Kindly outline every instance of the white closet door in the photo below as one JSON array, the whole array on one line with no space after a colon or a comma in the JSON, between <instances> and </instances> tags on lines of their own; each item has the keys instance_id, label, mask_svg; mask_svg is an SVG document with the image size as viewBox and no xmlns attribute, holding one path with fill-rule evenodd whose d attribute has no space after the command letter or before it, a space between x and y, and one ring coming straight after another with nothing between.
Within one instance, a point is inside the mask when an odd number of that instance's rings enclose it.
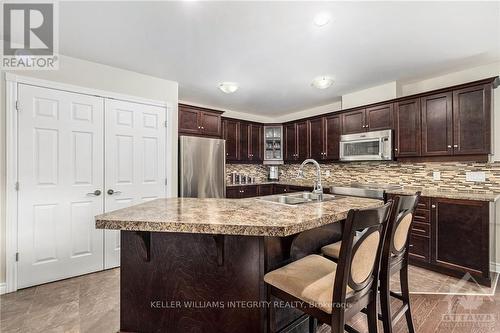
<instances>
[{"instance_id":1,"label":"white closet door","mask_svg":"<svg viewBox=\"0 0 500 333\"><path fill-rule=\"evenodd\" d=\"M107 212L137 204L160 197L165 197L166 191L165 179L166 175L165 146L166 131L165 124L166 109L164 108L123 101L106 99L105 104L105 211ZM120 236L118 231L105 230L105 260L104 264L106 269L118 266L120 262Z\"/></svg>"},{"instance_id":2,"label":"white closet door","mask_svg":"<svg viewBox=\"0 0 500 333\"><path fill-rule=\"evenodd\" d=\"M103 194L93 193L97 190L103 191L103 98L20 84L18 92L18 99L20 103L19 122L19 178L18 249L19 253L18 272L18 287L22 288L103 269L103 231L95 229L94 216L103 212Z\"/></svg>"}]
</instances>

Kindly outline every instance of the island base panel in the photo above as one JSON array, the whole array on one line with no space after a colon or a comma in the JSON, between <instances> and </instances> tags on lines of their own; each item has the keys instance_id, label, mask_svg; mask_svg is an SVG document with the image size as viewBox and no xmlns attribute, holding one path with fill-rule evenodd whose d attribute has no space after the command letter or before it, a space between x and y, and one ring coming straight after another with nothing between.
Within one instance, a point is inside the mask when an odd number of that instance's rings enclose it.
<instances>
[{"instance_id":1,"label":"island base panel","mask_svg":"<svg viewBox=\"0 0 500 333\"><path fill-rule=\"evenodd\" d=\"M249 304L228 302L249 301L257 302L265 300L265 287L263 283L264 265L264 241L262 237L172 233L153 233L145 235L141 232L121 231L120 331L125 332L203 332L207 333L262 332L266 331L266 309Z\"/></svg>"}]
</instances>

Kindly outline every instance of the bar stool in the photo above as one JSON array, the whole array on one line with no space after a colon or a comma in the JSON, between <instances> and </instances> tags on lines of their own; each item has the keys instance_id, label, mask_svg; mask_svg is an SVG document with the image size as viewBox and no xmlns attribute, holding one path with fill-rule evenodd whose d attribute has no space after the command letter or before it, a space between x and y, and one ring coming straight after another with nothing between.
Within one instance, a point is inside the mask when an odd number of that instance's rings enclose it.
<instances>
[{"instance_id":1,"label":"bar stool","mask_svg":"<svg viewBox=\"0 0 500 333\"><path fill-rule=\"evenodd\" d=\"M345 225L338 264L319 255L310 255L268 273L264 276L264 280L267 284L268 300L273 296L286 302L290 302L322 323L330 324L333 332L342 332L346 329L351 332L357 331L344 323L365 308L368 316L368 322L369 332L377 332L377 303L378 277L380 265L380 259L392 202L388 202L384 206L376 208L363 210L350 210ZM315 332L316 325L310 325L310 332ZM268 318L271 318L272 308L268 308ZM268 319L268 332L272 331ZM360 235L355 239L356 231Z\"/></svg>"},{"instance_id":2,"label":"bar stool","mask_svg":"<svg viewBox=\"0 0 500 333\"><path fill-rule=\"evenodd\" d=\"M414 214L420 195L419 191L415 195L409 196L396 196L394 200L393 207L389 221L385 240L381 258L380 277L380 290L381 314L379 318L383 323L384 329L384 333L388 333L392 332L393 325L405 314L408 328L410 333L414 332L409 295L408 278L408 273L409 235L411 228ZM339 249L341 246L341 241L325 246L321 250L324 255L335 262L339 260ZM390 277L399 272L400 276L401 294L396 293L390 290ZM391 306L390 297L397 298L403 302L403 306L393 315L391 311Z\"/></svg>"},{"instance_id":3,"label":"bar stool","mask_svg":"<svg viewBox=\"0 0 500 333\"><path fill-rule=\"evenodd\" d=\"M414 196L396 196L394 200L393 207L387 230L386 237L382 253L380 276L380 297L383 327L384 327L384 333L391 333L395 324L405 315L409 333L415 332L411 313L408 279L409 253L409 236L411 229L414 215L421 192L417 192ZM401 294L394 292L390 290L390 277L399 272L400 279ZM393 314L391 310L391 297L401 300L404 304Z\"/></svg>"}]
</instances>

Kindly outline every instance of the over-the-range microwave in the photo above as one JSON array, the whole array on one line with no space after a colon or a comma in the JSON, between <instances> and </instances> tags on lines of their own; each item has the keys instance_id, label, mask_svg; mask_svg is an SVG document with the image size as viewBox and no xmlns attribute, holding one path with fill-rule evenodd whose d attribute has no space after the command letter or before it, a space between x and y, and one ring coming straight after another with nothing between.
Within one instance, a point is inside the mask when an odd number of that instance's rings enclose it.
<instances>
[{"instance_id":1,"label":"over-the-range microwave","mask_svg":"<svg viewBox=\"0 0 500 333\"><path fill-rule=\"evenodd\" d=\"M392 143L392 130L383 130L381 131L375 131L344 135L341 135L340 142L340 161L362 161L385 160L392 160L393 156Z\"/></svg>"}]
</instances>

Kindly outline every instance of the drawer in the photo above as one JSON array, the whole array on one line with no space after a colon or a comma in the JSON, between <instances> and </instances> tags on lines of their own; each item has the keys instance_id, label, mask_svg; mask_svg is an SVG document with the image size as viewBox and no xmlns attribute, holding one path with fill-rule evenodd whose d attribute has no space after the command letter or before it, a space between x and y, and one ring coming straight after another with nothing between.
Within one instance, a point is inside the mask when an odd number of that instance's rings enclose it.
<instances>
[{"instance_id":1,"label":"drawer","mask_svg":"<svg viewBox=\"0 0 500 333\"><path fill-rule=\"evenodd\" d=\"M241 189L241 197L243 198L247 198L254 197L258 196L258 189L257 185L251 185L247 186L242 186Z\"/></svg>"},{"instance_id":2,"label":"drawer","mask_svg":"<svg viewBox=\"0 0 500 333\"><path fill-rule=\"evenodd\" d=\"M430 224L426 223L416 222L418 221L413 221L411 234L414 235L418 235L430 237Z\"/></svg>"},{"instance_id":3,"label":"drawer","mask_svg":"<svg viewBox=\"0 0 500 333\"><path fill-rule=\"evenodd\" d=\"M417 208L414 215L414 221L417 221L423 223L430 223L430 211Z\"/></svg>"},{"instance_id":4,"label":"drawer","mask_svg":"<svg viewBox=\"0 0 500 333\"><path fill-rule=\"evenodd\" d=\"M273 185L271 184L266 184L264 185L260 185L258 186L258 190L259 196L273 195Z\"/></svg>"},{"instance_id":5,"label":"drawer","mask_svg":"<svg viewBox=\"0 0 500 333\"><path fill-rule=\"evenodd\" d=\"M420 209L426 210L430 210L431 206L431 198L427 197L420 197L419 201L417 205L417 210Z\"/></svg>"},{"instance_id":6,"label":"drawer","mask_svg":"<svg viewBox=\"0 0 500 333\"><path fill-rule=\"evenodd\" d=\"M420 261L430 262L430 238L425 236L415 235L412 233L410 237L410 249L409 254L412 259Z\"/></svg>"}]
</instances>

